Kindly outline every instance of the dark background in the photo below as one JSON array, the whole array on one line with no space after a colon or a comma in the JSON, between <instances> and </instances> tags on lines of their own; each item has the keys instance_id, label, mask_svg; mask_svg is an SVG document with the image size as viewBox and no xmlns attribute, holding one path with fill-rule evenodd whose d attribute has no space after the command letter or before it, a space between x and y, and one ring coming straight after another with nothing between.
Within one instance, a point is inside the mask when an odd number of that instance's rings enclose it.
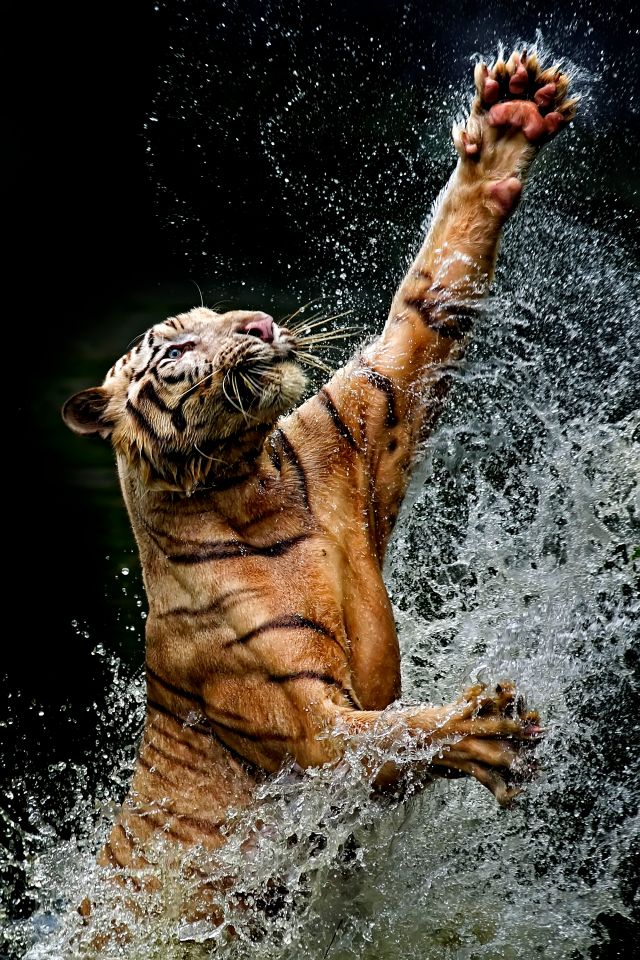
<instances>
[{"instance_id":1,"label":"dark background","mask_svg":"<svg viewBox=\"0 0 640 960\"><path fill-rule=\"evenodd\" d=\"M322 75L331 71L332 43L318 47L316 25L361 45L364 34L389 51L399 84L434 84L447 72L458 82L474 46L492 51L496 38L532 37L539 25L556 48L600 73L594 95L602 100L614 92L607 109L621 118L610 149L608 205L637 209L637 170L627 168L638 140L637 24L632 3L600 10L590 2L559 5L542 0L514 4L362 2L322 3L266 3L177 2L159 9L150 2L49 5L16 25L11 41L9 170L5 182L11 255L6 287L14 304L4 323L8 341L5 362L18 377L8 400L11 440L7 521L16 521L15 533L6 533L11 572L9 596L17 617L8 667L18 684L28 684L34 694L64 698L77 684L68 667L81 668L83 640L68 628L71 620L92 620L93 630L111 632L113 625L99 623L105 575L92 551L100 519L82 494L76 469L87 452L82 442L69 437L57 414L68 384L76 389L103 378L105 367L91 368L91 342L101 338L117 312L131 312L141 291L158 289L185 310L199 301L192 279L215 298L217 255L241 258L256 272L278 277L283 258L294 256L304 237L304 225L278 204L279 196L257 143L258 123L289 64L286 43L274 54L247 25L270 15L300 28L296 46L304 59L305 45ZM183 131L170 129L157 149L165 183L178 183L194 215L193 233L208 228L206 257L184 252L185 239L167 227L168 205L157 189L157 172L149 169L144 129L173 46L182 44L195 63L210 49L211 73L221 75L210 94L212 110L225 95L241 109L242 142L221 144L214 128L210 133L207 178L203 178ZM349 171L349 90L334 107L347 121L330 142L299 143L297 162L305 167L310 181L327 175L327 157ZM584 220L592 213L578 190L573 202ZM557 39L549 28L557 21L575 28ZM69 364L81 350L88 371L75 372ZM434 195L425 190L424 208L410 215L421 217ZM308 216L325 217L331 228L331 212L315 209ZM127 346L115 340L111 360ZM185 34L184 16L190 13L193 27ZM236 74L235 83L225 82L226 69ZM593 212L603 216L596 197L592 197ZM637 236L637 215L627 225ZM215 26L225 17L224 35Z\"/></svg>"},{"instance_id":2,"label":"dark background","mask_svg":"<svg viewBox=\"0 0 640 960\"><path fill-rule=\"evenodd\" d=\"M591 3L504 3L334 2L270 3L176 2L169 5L122 1L99 4L70 3L23 10L9 29L9 165L5 177L6 231L11 252L5 283L10 303L4 319L4 368L10 375L5 423L5 641L0 683L10 722L0 733L5 736L3 776L10 785L58 760L85 759L97 737L91 704L100 700L112 674L91 652L97 643L124 657L133 673L142 662L142 646L128 632L132 602L139 594L135 558L108 448L70 436L59 417L60 405L73 390L99 382L111 361L127 347L120 334L139 317L135 335L170 310L188 309L200 300L191 281L202 285L206 301L215 301L217 284L246 262L254 275L285 284L284 261L301 262L305 245L305 218L325 219L327 235L337 228L336 216L317 200L301 219L283 200L258 140L261 123L291 66L285 26L296 28L296 57L313 62L321 82L330 76L335 52L332 35L348 46L386 50L386 76L401 89L439 84L446 73L457 85L475 49L491 54L500 38L508 45L542 27L551 46L598 73L592 96L612 118L604 144L592 120L583 133L583 149L607 149L607 183L562 199L583 222L627 209L629 234L638 236L637 169L638 130L637 21L633 3L601 9ZM376 102L352 104L347 77L342 87L337 78L331 92L337 127L300 140L288 162L314 181L335 170L357 176L352 143ZM207 69L198 111L220 109L238 120L227 139L212 124L197 153L188 137L188 118L156 135L150 164L147 127L163 77L177 83ZM408 186L397 214L419 223L441 182L439 167L424 191ZM117 570L129 559L133 576L123 613ZM283 24L281 40L268 46L261 16ZM176 192L184 203L182 229L172 227ZM372 70L366 58L352 65L352 81ZM370 189L372 207L383 200L383 179ZM101 352L113 333L113 353L105 365ZM26 815L19 796L11 811L18 821ZM206 231L206 255L193 235ZM200 156L209 158L204 176Z\"/></svg>"}]
</instances>

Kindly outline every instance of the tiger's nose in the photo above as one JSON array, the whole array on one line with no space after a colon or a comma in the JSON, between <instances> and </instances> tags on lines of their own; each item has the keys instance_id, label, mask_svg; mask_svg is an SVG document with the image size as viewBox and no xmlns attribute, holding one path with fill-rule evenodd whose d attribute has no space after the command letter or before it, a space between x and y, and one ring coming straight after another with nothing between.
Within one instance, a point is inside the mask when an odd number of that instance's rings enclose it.
<instances>
[{"instance_id":1,"label":"tiger's nose","mask_svg":"<svg viewBox=\"0 0 640 960\"><path fill-rule=\"evenodd\" d=\"M254 336L258 337L264 341L270 343L274 341L274 322L271 316L263 312L257 312L242 326L242 332Z\"/></svg>"}]
</instances>

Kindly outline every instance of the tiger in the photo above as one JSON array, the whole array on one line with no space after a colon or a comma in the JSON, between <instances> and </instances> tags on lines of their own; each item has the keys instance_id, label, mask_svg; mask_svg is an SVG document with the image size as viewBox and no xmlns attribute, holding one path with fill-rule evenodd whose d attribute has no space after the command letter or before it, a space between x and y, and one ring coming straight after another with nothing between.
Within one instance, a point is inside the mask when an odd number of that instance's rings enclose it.
<instances>
[{"instance_id":1,"label":"tiger","mask_svg":"<svg viewBox=\"0 0 640 960\"><path fill-rule=\"evenodd\" d=\"M396 789L413 764L398 760L403 741L437 748L421 766L425 785L437 777L472 777L491 792L499 805L508 806L523 788L532 750L544 733L538 713L527 708L512 682L467 687L454 703L405 705L402 700L400 650L392 606L383 578L383 561L416 462L439 418L493 278L503 227L518 205L534 156L574 119L579 96L572 94L570 73L559 63L546 67L538 51L517 48L508 56L474 65L475 91L466 117L452 126L457 165L434 205L422 245L394 294L385 327L308 398L305 369L322 337L295 315L278 324L268 312L240 309L219 312L201 305L155 324L110 369L101 385L76 392L64 405L61 416L75 434L100 437L112 445L124 502L139 555L148 609L145 630L146 715L130 787L97 860L112 871L144 870L153 839L215 852L226 842L229 809L250 808L260 784L291 763L299 770L339 764L352 743L375 730L389 748L388 759L374 768L372 790Z\"/></svg>"}]
</instances>

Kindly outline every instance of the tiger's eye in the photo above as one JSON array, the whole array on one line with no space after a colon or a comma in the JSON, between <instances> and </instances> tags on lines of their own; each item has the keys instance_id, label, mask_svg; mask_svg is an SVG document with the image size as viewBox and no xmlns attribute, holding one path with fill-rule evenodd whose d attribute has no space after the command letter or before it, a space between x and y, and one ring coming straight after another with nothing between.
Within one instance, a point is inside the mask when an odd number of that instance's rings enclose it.
<instances>
[{"instance_id":1,"label":"tiger's eye","mask_svg":"<svg viewBox=\"0 0 640 960\"><path fill-rule=\"evenodd\" d=\"M174 347L169 350L167 354L167 358L172 359L176 359L181 356L183 351L179 347Z\"/></svg>"}]
</instances>

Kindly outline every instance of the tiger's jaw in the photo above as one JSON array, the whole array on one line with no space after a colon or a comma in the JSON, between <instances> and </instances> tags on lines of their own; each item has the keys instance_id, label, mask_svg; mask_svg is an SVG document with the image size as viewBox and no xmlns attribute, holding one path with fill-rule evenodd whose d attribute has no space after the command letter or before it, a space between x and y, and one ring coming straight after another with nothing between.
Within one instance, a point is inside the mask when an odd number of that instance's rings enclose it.
<instances>
[{"instance_id":1,"label":"tiger's jaw","mask_svg":"<svg viewBox=\"0 0 640 960\"><path fill-rule=\"evenodd\" d=\"M216 369L193 390L172 398L160 396L158 385L142 385L124 404L124 416L113 431L112 442L117 455L125 462L127 472L137 474L145 488L190 494L200 487L225 488L231 483L252 475L266 439L280 417L300 401L306 385L306 377L294 359L284 358L257 372L245 366ZM164 416L150 419L156 410Z\"/></svg>"}]
</instances>

